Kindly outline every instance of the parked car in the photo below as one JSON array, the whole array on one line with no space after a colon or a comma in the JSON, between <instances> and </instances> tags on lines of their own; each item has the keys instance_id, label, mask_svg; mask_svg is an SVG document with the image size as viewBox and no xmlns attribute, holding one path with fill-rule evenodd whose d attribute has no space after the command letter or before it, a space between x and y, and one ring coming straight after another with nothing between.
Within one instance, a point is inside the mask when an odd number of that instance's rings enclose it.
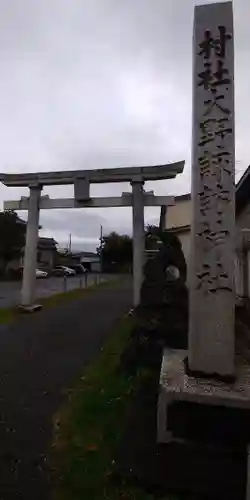
<instances>
[{"instance_id":1,"label":"parked car","mask_svg":"<svg viewBox=\"0 0 250 500\"><path fill-rule=\"evenodd\" d=\"M10 274L13 279L22 279L23 273L23 266L21 266L15 269L16 270L12 269ZM36 269L36 278L40 279L43 278L48 278L49 276L48 272L38 269Z\"/></svg>"},{"instance_id":2,"label":"parked car","mask_svg":"<svg viewBox=\"0 0 250 500\"><path fill-rule=\"evenodd\" d=\"M65 276L65 273L63 269L59 266L55 267L55 268L51 270L50 274L52 275L50 276L55 276L59 277L61 276Z\"/></svg>"},{"instance_id":3,"label":"parked car","mask_svg":"<svg viewBox=\"0 0 250 500\"><path fill-rule=\"evenodd\" d=\"M76 275L76 271L72 269L67 267L68 266L63 266L59 265L54 268L51 273L54 276L72 276Z\"/></svg>"},{"instance_id":4,"label":"parked car","mask_svg":"<svg viewBox=\"0 0 250 500\"><path fill-rule=\"evenodd\" d=\"M88 270L81 264L74 264L71 266L71 270L72 268L76 273L77 274L84 274L88 272Z\"/></svg>"},{"instance_id":5,"label":"parked car","mask_svg":"<svg viewBox=\"0 0 250 500\"><path fill-rule=\"evenodd\" d=\"M23 271L24 270L20 267L16 267L18 268L9 268L8 271L8 278L12 280L18 280L22 279Z\"/></svg>"},{"instance_id":6,"label":"parked car","mask_svg":"<svg viewBox=\"0 0 250 500\"><path fill-rule=\"evenodd\" d=\"M49 274L48 276L48 272L38 269L36 269L36 278L40 279L43 278L48 278Z\"/></svg>"}]
</instances>

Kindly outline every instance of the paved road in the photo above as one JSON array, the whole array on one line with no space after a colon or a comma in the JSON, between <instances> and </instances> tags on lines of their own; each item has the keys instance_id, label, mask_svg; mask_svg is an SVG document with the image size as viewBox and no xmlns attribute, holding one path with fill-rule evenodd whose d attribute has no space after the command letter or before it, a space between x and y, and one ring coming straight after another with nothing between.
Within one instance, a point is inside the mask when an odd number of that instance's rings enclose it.
<instances>
[{"instance_id":1,"label":"paved road","mask_svg":"<svg viewBox=\"0 0 250 500\"><path fill-rule=\"evenodd\" d=\"M66 279L66 285L63 277L52 277L45 279L36 279L36 298L41 298L51 296L51 295L65 291L65 285L67 291L81 287L86 287L85 276L78 275L74 277L70 277ZM16 305L20 303L20 298L21 282L19 281L8 282L0 281L0 308L7 307L11 307ZM91 273L87 278L87 286L88 286L96 282L95 281L100 279L99 276ZM112 277L107 275L102 275L101 279L106 280Z\"/></svg>"},{"instance_id":2,"label":"paved road","mask_svg":"<svg viewBox=\"0 0 250 500\"><path fill-rule=\"evenodd\" d=\"M45 308L34 315L22 317L18 323L7 326L2 325L0 333L0 500L49 500L50 494L47 455L50 448L52 436L52 420L55 413L61 406L66 396L66 391L77 383L83 371L84 365L97 355L105 338L117 319L131 307L132 298L131 282L113 283L103 289L98 289L84 298L51 308Z\"/></svg>"}]
</instances>

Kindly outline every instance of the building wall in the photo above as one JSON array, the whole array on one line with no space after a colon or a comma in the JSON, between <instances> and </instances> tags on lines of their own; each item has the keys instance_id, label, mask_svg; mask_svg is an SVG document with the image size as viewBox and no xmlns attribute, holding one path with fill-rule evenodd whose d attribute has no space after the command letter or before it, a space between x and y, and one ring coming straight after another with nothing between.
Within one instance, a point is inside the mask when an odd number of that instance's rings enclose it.
<instances>
[{"instance_id":1,"label":"building wall","mask_svg":"<svg viewBox=\"0 0 250 500\"><path fill-rule=\"evenodd\" d=\"M171 228L191 225L191 199L183 199L176 197L176 204L172 206L167 207L165 219L165 228Z\"/></svg>"},{"instance_id":2,"label":"building wall","mask_svg":"<svg viewBox=\"0 0 250 500\"><path fill-rule=\"evenodd\" d=\"M172 206L167 207L165 218L165 229L174 229L175 234L177 235L181 243L182 247L187 266L187 282L189 279L189 267L190 245L190 237L191 217L191 199L189 198L176 197L176 204Z\"/></svg>"},{"instance_id":3,"label":"building wall","mask_svg":"<svg viewBox=\"0 0 250 500\"><path fill-rule=\"evenodd\" d=\"M97 272L97 273L101 272L101 266L99 261L95 261L97 262L92 262L90 265L91 271L93 272Z\"/></svg>"},{"instance_id":4,"label":"building wall","mask_svg":"<svg viewBox=\"0 0 250 500\"><path fill-rule=\"evenodd\" d=\"M175 233L181 241L183 251L187 265L187 282L189 281L190 271L189 262L190 264L190 230L183 230L183 226L189 226L191 229L191 199L184 199L176 197L176 205L167 208L165 218L165 229L175 229ZM244 284L244 279L246 279L246 268L245 261L248 257L247 254L239 253L238 250L235 254L235 277L236 293L238 296L242 296L246 287ZM236 230L250 229L250 202L236 217ZM248 293L250 297L250 272L249 275ZM178 226L180 230L177 230Z\"/></svg>"},{"instance_id":5,"label":"building wall","mask_svg":"<svg viewBox=\"0 0 250 500\"><path fill-rule=\"evenodd\" d=\"M236 218L236 225L238 229L245 229L245 228L249 229L250 227L250 204L246 206Z\"/></svg>"},{"instance_id":6,"label":"building wall","mask_svg":"<svg viewBox=\"0 0 250 500\"><path fill-rule=\"evenodd\" d=\"M180 227L189 225L191 228L191 199L182 201L183 200L178 200L178 196L176 199L176 205L168 207L165 218L165 228L168 229ZM236 218L236 228L241 229L250 228L250 202L241 212ZM186 233L182 235L182 232L180 228L180 233L178 231L178 236L180 234L183 241L183 245L188 255L189 251L190 245L188 241L190 234Z\"/></svg>"},{"instance_id":7,"label":"building wall","mask_svg":"<svg viewBox=\"0 0 250 500\"><path fill-rule=\"evenodd\" d=\"M236 295L239 297L244 297L248 296L250 299L250 250L249 246L246 248L243 242L247 233L249 232L250 228L250 203L236 216L236 237L235 244L236 242L235 265L235 277Z\"/></svg>"},{"instance_id":8,"label":"building wall","mask_svg":"<svg viewBox=\"0 0 250 500\"><path fill-rule=\"evenodd\" d=\"M81 257L81 259L80 260L82 265L86 267L92 272L99 272L101 271L101 267L100 260L98 256L89 257L85 256L87 257Z\"/></svg>"},{"instance_id":9,"label":"building wall","mask_svg":"<svg viewBox=\"0 0 250 500\"><path fill-rule=\"evenodd\" d=\"M37 259L39 268L40 267L52 268L51 269L55 266L55 258L56 254L55 250L47 249L41 249L43 250L38 250Z\"/></svg>"}]
</instances>

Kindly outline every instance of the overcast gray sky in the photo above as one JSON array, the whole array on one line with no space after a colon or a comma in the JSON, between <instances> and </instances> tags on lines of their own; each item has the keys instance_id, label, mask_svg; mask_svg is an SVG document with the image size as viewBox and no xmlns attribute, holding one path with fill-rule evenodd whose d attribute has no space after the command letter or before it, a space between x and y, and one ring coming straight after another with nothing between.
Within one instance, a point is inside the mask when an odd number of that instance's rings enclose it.
<instances>
[{"instance_id":1,"label":"overcast gray sky","mask_svg":"<svg viewBox=\"0 0 250 500\"><path fill-rule=\"evenodd\" d=\"M186 159L185 172L175 180L147 184L150 189L154 188L156 194L180 194L190 190L191 108L191 86L192 26L194 5L209 2L190 0L2 0L0 4L0 58L1 68L0 91L0 170L6 172L42 171L58 169L97 168L158 164ZM86 210L70 211L45 211L41 213L42 235L55 237L59 243L65 244L71 231L74 246L83 249L95 248L102 223L106 233L112 230L131 233L131 209ZM236 156L237 179L249 164L248 146L250 134L248 111L250 103L250 74L249 67L250 53L249 32L250 0L234 0L235 42ZM125 185L95 185L90 192L94 195L114 195L130 188ZM0 186L0 200L18 198L27 191L19 189L10 189ZM73 194L73 188L60 187L43 190L55 197ZM159 208L146 211L146 222L159 222Z\"/></svg>"}]
</instances>

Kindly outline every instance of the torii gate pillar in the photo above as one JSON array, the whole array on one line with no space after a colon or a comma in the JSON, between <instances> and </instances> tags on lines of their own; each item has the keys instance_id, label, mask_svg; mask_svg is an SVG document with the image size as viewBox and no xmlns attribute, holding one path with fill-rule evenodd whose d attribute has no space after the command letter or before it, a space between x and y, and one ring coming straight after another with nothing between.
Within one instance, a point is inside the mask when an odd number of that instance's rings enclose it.
<instances>
[{"instance_id":1,"label":"torii gate pillar","mask_svg":"<svg viewBox=\"0 0 250 500\"><path fill-rule=\"evenodd\" d=\"M37 260L37 246L39 223L39 211L41 190L42 188L39 184L34 186L30 186L30 192L28 214L28 220L26 232L26 239L24 259L23 275L21 295L21 306L25 307L33 305L33 303L35 292L36 270Z\"/></svg>"},{"instance_id":2,"label":"torii gate pillar","mask_svg":"<svg viewBox=\"0 0 250 500\"><path fill-rule=\"evenodd\" d=\"M132 188L132 195L133 203L132 207L133 213L133 304L135 308L140 302L140 291L142 283L143 277L143 270L145 250L144 220L144 201L143 186L144 182L140 180L131 182Z\"/></svg>"}]
</instances>

